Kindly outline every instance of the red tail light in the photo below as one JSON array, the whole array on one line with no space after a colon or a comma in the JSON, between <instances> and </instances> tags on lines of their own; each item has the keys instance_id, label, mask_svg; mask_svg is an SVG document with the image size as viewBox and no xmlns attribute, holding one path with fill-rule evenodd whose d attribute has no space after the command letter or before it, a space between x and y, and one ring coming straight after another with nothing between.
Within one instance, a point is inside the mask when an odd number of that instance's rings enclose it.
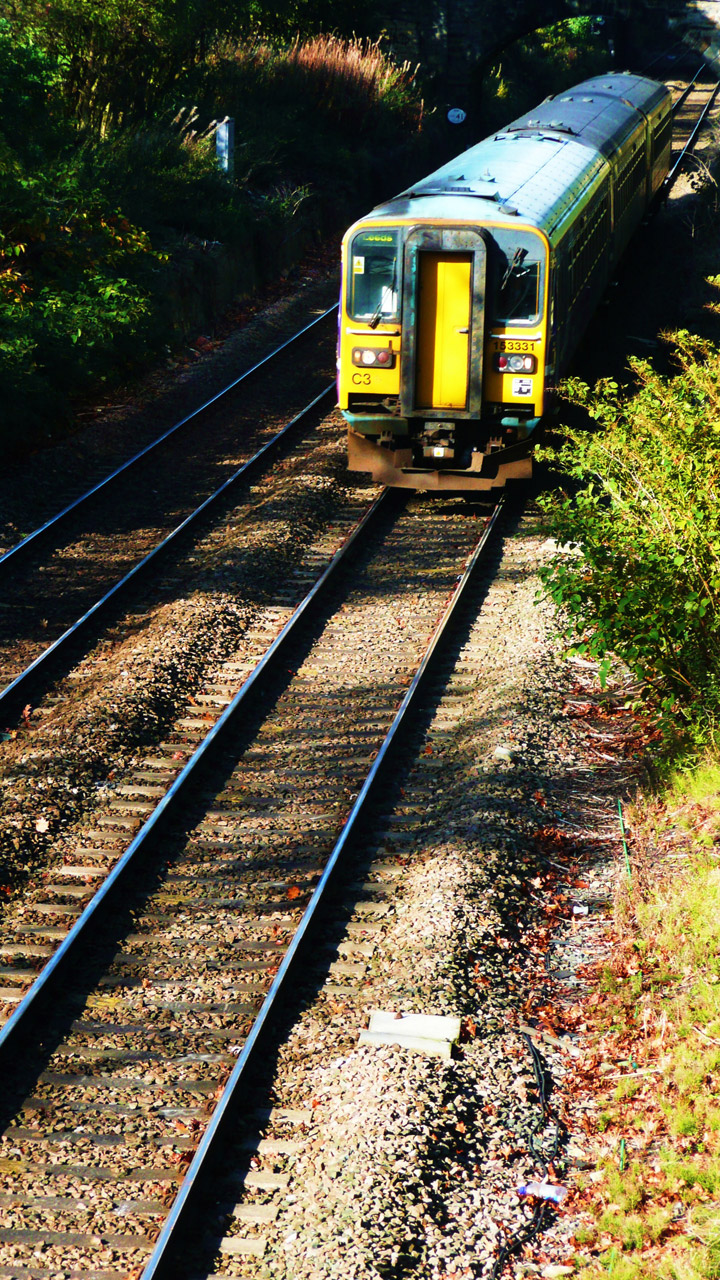
<instances>
[{"instance_id":1,"label":"red tail light","mask_svg":"<svg viewBox=\"0 0 720 1280\"><path fill-rule=\"evenodd\" d=\"M352 348L352 361L353 365L366 368L371 367L391 368L395 366L396 353L388 348Z\"/></svg>"},{"instance_id":2,"label":"red tail light","mask_svg":"<svg viewBox=\"0 0 720 1280\"><path fill-rule=\"evenodd\" d=\"M535 356L530 354L510 353L495 354L494 361L495 370L502 373L535 373L537 369L537 360Z\"/></svg>"}]
</instances>

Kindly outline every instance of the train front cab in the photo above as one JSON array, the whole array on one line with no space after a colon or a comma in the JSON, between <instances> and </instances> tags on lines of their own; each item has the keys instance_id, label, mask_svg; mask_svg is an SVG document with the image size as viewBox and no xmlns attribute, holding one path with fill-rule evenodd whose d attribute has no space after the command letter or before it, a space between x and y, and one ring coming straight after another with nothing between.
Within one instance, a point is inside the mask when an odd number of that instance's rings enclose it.
<instances>
[{"instance_id":1,"label":"train front cab","mask_svg":"<svg viewBox=\"0 0 720 1280\"><path fill-rule=\"evenodd\" d=\"M348 422L348 464L351 469L370 472L374 478L398 487L453 490L493 488L532 474L526 441L543 412L547 243L535 229L434 223L430 224L359 224L346 236L339 355L339 404Z\"/></svg>"}]
</instances>

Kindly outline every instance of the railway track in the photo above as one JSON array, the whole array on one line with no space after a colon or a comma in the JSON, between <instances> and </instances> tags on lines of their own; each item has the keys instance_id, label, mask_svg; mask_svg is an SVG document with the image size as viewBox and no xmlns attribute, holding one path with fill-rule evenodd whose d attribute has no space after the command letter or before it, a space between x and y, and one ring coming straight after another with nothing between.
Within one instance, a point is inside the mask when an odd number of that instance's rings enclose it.
<instances>
[{"instance_id":1,"label":"railway track","mask_svg":"<svg viewBox=\"0 0 720 1280\"><path fill-rule=\"evenodd\" d=\"M421 687L439 608L451 594L450 618L473 575L467 572L452 590L480 523L466 509L412 508L392 518L381 515L385 499L335 564L335 572L360 553L357 542L377 518L387 523L342 590L342 604L323 625L308 616L321 591L315 590L201 749L168 800L163 798L116 868L68 934L68 924L91 891L98 864L70 866L48 880L44 893L25 903L22 926L1 949L14 974L55 952L6 1024L0 1042L6 1065L42 1060L42 1068L29 1086L26 1068L8 1071L5 1117L13 1116L0 1149L4 1225L0 1232L0 1275L94 1277L177 1275L176 1237L202 1188L202 1171L234 1108L228 1090L243 1082L272 1010L264 994L279 994L308 941L330 877L360 826ZM126 804L131 824L152 805L168 765L165 757L148 765L154 782L129 788ZM213 749L221 790L189 781ZM286 679L260 697L257 685L275 659ZM253 694L261 707L275 703L254 727L246 706ZM289 725L305 736L303 746L295 743ZM237 714L244 723L240 731L229 724ZM125 819L115 810L115 835ZM153 854L142 853L146 839L153 841ZM208 1101L220 1094L211 1120ZM482 554L483 536L474 554L473 567Z\"/></svg>"},{"instance_id":2,"label":"railway track","mask_svg":"<svg viewBox=\"0 0 720 1280\"><path fill-rule=\"evenodd\" d=\"M3 590L0 626L0 717L7 723L28 702L51 666L57 671L63 651L91 631L168 551L192 534L227 502L239 484L253 481L319 414L322 403L330 406L332 393L325 372L332 364L332 311L325 313L211 399L85 493L0 558L0 580ZM296 345L314 344L310 357L305 349L300 373ZM314 403L306 407L300 396L308 390Z\"/></svg>"},{"instance_id":3,"label":"railway track","mask_svg":"<svg viewBox=\"0 0 720 1280\"><path fill-rule=\"evenodd\" d=\"M664 193L669 192L688 162L704 126L716 102L720 87L720 83L704 64L694 74L686 86L679 86L676 90L677 96L673 106L673 152L670 170L663 189Z\"/></svg>"},{"instance_id":4,"label":"railway track","mask_svg":"<svg viewBox=\"0 0 720 1280\"><path fill-rule=\"evenodd\" d=\"M213 722L230 701L366 509L372 494L338 485L342 448L332 414L253 486L246 503L228 511L180 563L166 564L159 580L107 626L100 640L73 665L0 747L4 767L0 785L0 881L3 893L27 891L28 879L78 860L71 851L72 826L82 816L87 827L99 829L104 854L93 854L85 861L96 863L95 878L101 877L123 831L138 829L139 797L116 819L123 802L119 788L134 782L136 761L161 757L166 772L176 777Z\"/></svg>"},{"instance_id":5,"label":"railway track","mask_svg":"<svg viewBox=\"0 0 720 1280\"><path fill-rule=\"evenodd\" d=\"M334 317L336 310L334 306L327 309L288 338L205 401L196 409L182 418L119 465L95 481L85 490L13 545L5 549L0 556L0 582L6 578L10 565L14 568L37 550L39 545L59 538L70 520L89 508L94 499L107 493L118 481L134 472L163 446L192 424L194 430L203 427L213 411L240 387L247 390L247 384L269 365L275 365L281 356L329 319Z\"/></svg>"},{"instance_id":6,"label":"railway track","mask_svg":"<svg viewBox=\"0 0 720 1280\"><path fill-rule=\"evenodd\" d=\"M234 472L218 489L207 498L117 581L112 585L78 618L0 691L0 716L8 722L43 686L69 655L77 650L78 643L96 635L98 627L142 580L160 569L161 561L185 539L197 534L207 520L222 514L241 484L249 485L277 456L280 449L296 436L302 425L314 419L322 407L330 408L334 387L330 385Z\"/></svg>"}]
</instances>

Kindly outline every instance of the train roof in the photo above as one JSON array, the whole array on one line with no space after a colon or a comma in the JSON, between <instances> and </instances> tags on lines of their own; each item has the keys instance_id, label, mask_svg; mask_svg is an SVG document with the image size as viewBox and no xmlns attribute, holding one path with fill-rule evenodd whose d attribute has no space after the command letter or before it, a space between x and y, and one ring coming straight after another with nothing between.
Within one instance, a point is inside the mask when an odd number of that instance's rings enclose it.
<instances>
[{"instance_id":1,"label":"train roof","mask_svg":"<svg viewBox=\"0 0 720 1280\"><path fill-rule=\"evenodd\" d=\"M516 224L519 218L550 232L587 186L608 166L603 157L573 140L538 134L532 135L504 135L484 140L439 169L422 181L372 212L370 219L415 218L421 220L446 217L462 221Z\"/></svg>"},{"instance_id":2,"label":"train roof","mask_svg":"<svg viewBox=\"0 0 720 1280\"><path fill-rule=\"evenodd\" d=\"M604 76L594 77L563 93L551 97L507 126L502 132L506 134L522 132L529 133L539 129L567 135L607 156L612 155L635 129L640 121L670 97L669 90L657 82L628 73L610 73Z\"/></svg>"},{"instance_id":3,"label":"train roof","mask_svg":"<svg viewBox=\"0 0 720 1280\"><path fill-rule=\"evenodd\" d=\"M566 212L608 167L609 158L649 112L670 97L665 85L627 73L612 73L589 80L542 103L493 136L487 138L372 212L369 219L416 218L420 220L446 217L469 222L517 223L518 218L542 229L550 236Z\"/></svg>"}]
</instances>

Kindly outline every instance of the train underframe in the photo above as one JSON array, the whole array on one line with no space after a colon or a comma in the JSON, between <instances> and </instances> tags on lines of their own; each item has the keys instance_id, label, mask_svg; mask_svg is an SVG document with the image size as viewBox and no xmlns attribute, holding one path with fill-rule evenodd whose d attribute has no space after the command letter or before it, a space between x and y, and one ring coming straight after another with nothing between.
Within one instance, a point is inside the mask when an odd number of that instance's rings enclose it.
<instances>
[{"instance_id":1,"label":"train underframe","mask_svg":"<svg viewBox=\"0 0 720 1280\"><path fill-rule=\"evenodd\" d=\"M374 480L393 487L435 491L490 490L504 487L508 481L529 480L532 476L532 448L530 434L526 430L519 440L517 429L491 428L482 432L484 443L478 444L479 435L477 422L466 421L451 432L442 431L442 424L427 421L418 432L405 436L368 434L348 426L348 469L369 473Z\"/></svg>"}]
</instances>

